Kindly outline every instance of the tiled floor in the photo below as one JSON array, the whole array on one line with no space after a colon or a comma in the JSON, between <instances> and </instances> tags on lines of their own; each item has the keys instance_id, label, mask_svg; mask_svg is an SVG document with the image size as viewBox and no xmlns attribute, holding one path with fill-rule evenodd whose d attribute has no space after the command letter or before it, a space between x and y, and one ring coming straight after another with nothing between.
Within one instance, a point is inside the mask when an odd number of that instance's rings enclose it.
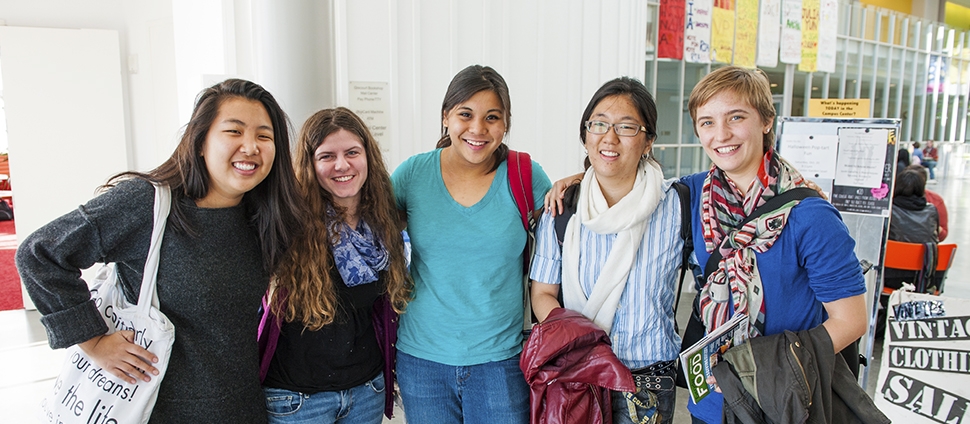
<instances>
[{"instance_id":1,"label":"tiled floor","mask_svg":"<svg viewBox=\"0 0 970 424\"><path fill-rule=\"evenodd\" d=\"M46 337L37 312L20 310L0 312L0 423L31 423L38 422L35 416L42 393L50 388L63 360L63 351L53 351L47 347ZM945 200L949 213L949 235L946 242L960 245L946 285L946 295L951 297L970 298L970 279L966 278L970 273L970 228L966 221L970 213L970 176L961 178L953 178L931 184L927 187L941 194ZM678 406L675 424L690 424L690 418L686 411L687 392L678 388ZM881 346L876 346L868 387L870 393L874 391ZM403 413L398 409L394 420L384 420L391 423L403 423ZM679 309L684 313L689 310L689 305ZM687 319L681 316L681 323Z\"/></svg>"}]
</instances>

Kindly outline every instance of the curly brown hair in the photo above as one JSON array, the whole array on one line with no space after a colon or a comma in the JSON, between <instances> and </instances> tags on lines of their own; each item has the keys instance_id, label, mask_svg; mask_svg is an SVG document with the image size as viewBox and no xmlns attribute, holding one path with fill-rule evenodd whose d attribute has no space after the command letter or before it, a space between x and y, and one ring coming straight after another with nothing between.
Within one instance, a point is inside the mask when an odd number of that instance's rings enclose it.
<instances>
[{"instance_id":1,"label":"curly brown hair","mask_svg":"<svg viewBox=\"0 0 970 424\"><path fill-rule=\"evenodd\" d=\"M388 251L389 263L386 273L387 287L386 291L395 310L402 314L411 297L413 285L405 264L402 232L404 225L397 210L389 175L378 144L362 120L350 110L341 107L319 111L307 119L301 131L296 148L294 164L299 192L306 204L309 216L303 233L298 237L283 259L276 277L276 292L270 304L276 316L288 322L301 321L307 329L314 331L333 322L339 308L335 284L343 284L331 278L332 258L331 231L351 213L335 203L331 193L322 188L318 181L314 165L315 152L328 136L344 129L359 138L363 145L367 166L367 178L360 190L361 198L356 212L361 220L366 222ZM336 216L328 217L328 205L336 212Z\"/></svg>"}]
</instances>

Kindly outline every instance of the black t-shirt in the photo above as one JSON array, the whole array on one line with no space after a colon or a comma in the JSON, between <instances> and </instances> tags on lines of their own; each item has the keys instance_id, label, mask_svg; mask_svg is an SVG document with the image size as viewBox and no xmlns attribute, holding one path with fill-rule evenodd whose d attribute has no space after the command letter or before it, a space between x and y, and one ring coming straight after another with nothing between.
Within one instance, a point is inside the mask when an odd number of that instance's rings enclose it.
<instances>
[{"instance_id":1,"label":"black t-shirt","mask_svg":"<svg viewBox=\"0 0 970 424\"><path fill-rule=\"evenodd\" d=\"M324 391L336 391L350 389L373 379L382 370L383 360L372 322L373 305L382 292L386 284L386 272L380 272L378 281L353 287L346 287L336 269L331 269L331 275L337 289L338 309L334 322L316 331L305 330L302 322L284 322L276 350L264 382L265 386L311 394Z\"/></svg>"}]
</instances>

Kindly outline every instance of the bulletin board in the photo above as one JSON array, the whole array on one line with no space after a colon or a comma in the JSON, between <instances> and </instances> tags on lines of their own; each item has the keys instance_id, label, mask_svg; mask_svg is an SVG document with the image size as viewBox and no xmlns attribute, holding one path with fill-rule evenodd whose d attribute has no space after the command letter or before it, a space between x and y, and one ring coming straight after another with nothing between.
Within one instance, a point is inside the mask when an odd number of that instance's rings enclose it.
<instances>
[{"instance_id":1,"label":"bulletin board","mask_svg":"<svg viewBox=\"0 0 970 424\"><path fill-rule=\"evenodd\" d=\"M900 119L857 119L782 117L779 121L777 151L805 177L816 183L827 195L831 203L838 209L856 244L855 251L858 258L874 265L865 276L867 289L866 296L869 314L868 333L862 337L859 353L870 359L872 354L879 294L882 290L885 248L888 233ZM869 366L860 372L861 384L866 387Z\"/></svg>"}]
</instances>

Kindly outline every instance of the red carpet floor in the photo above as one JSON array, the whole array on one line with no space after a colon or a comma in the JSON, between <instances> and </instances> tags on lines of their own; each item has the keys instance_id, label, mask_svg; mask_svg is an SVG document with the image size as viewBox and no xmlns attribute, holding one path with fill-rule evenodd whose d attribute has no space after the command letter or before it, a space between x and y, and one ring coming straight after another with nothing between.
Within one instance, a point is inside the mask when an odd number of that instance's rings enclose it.
<instances>
[{"instance_id":1,"label":"red carpet floor","mask_svg":"<svg viewBox=\"0 0 970 424\"><path fill-rule=\"evenodd\" d=\"M14 260L14 256L16 245L16 237L14 227L14 221L0 221L0 311L5 310L23 309L23 301L19 276L16 271Z\"/></svg>"}]
</instances>

